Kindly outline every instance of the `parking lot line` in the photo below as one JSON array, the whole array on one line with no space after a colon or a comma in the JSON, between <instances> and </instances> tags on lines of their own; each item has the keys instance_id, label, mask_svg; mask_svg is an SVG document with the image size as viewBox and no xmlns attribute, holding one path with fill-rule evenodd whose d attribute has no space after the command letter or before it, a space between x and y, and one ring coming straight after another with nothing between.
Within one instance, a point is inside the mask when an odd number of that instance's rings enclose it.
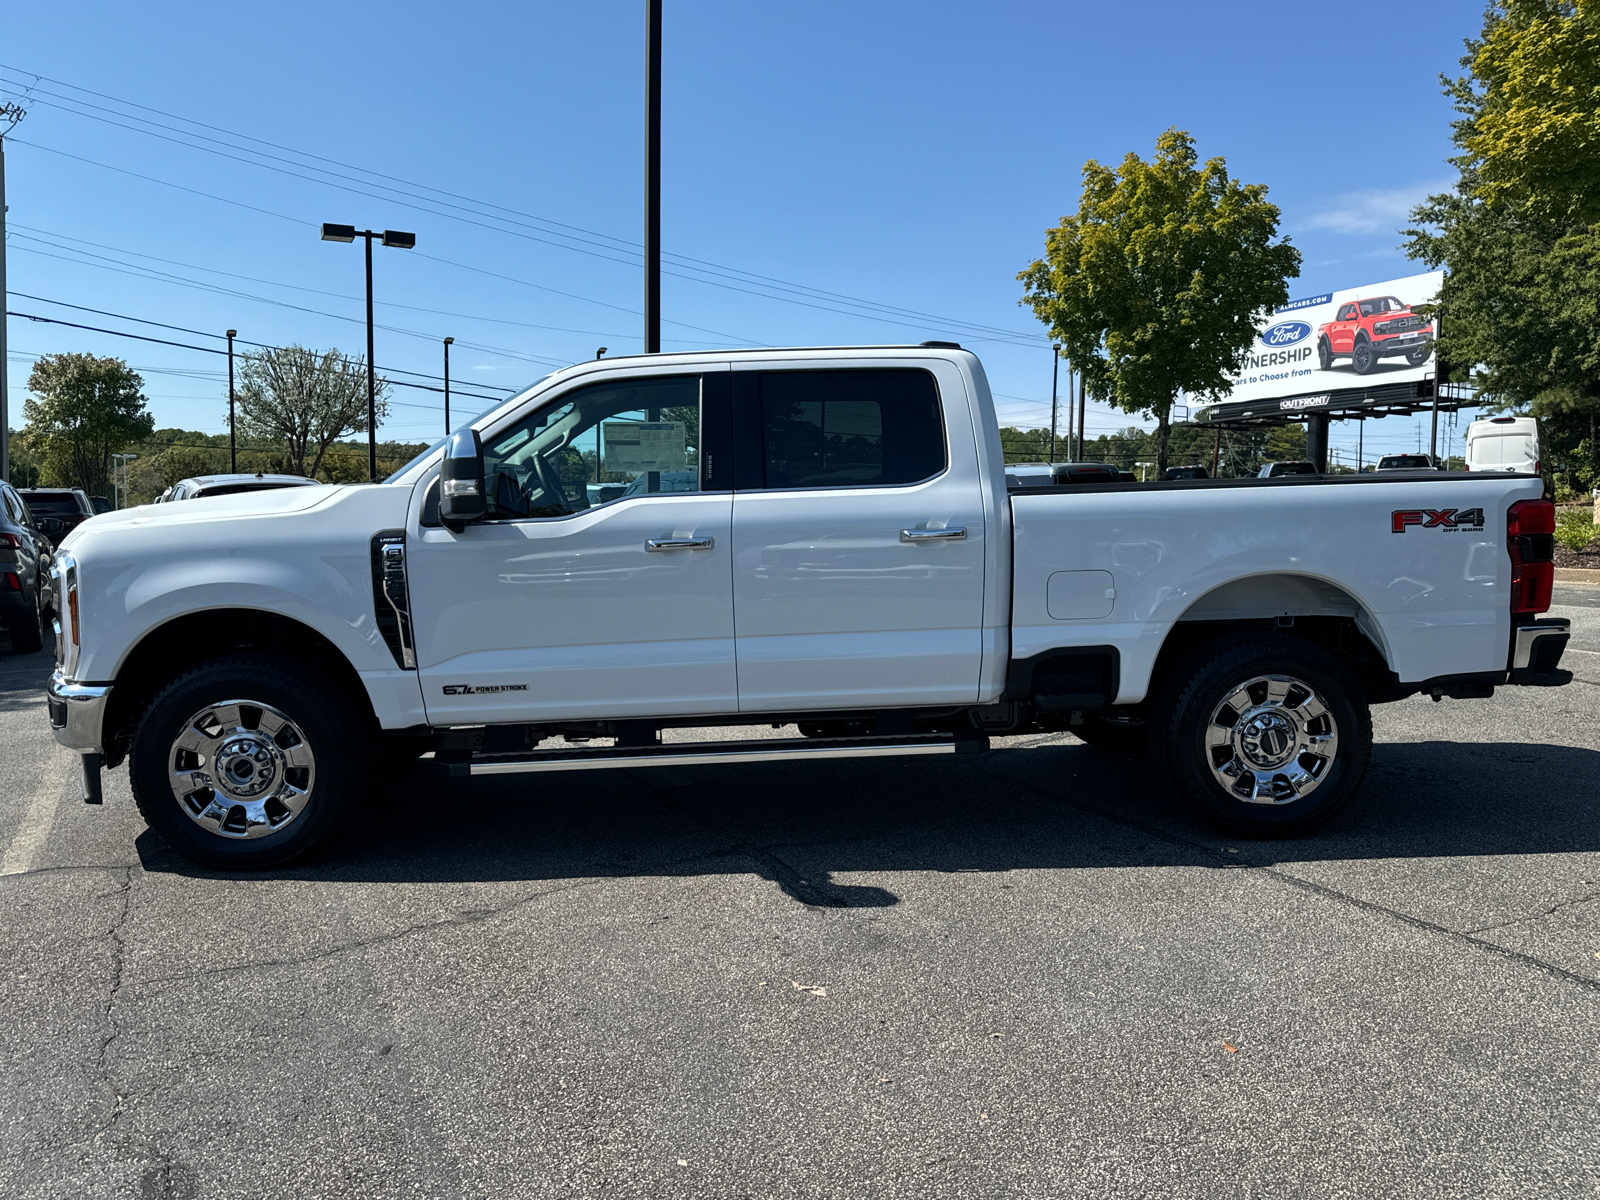
<instances>
[{"instance_id":1,"label":"parking lot line","mask_svg":"<svg viewBox=\"0 0 1600 1200\"><path fill-rule=\"evenodd\" d=\"M73 755L58 752L48 757L41 777L22 820L0 863L0 876L25 873L32 868L50 833L58 809L72 779Z\"/></svg>"}]
</instances>

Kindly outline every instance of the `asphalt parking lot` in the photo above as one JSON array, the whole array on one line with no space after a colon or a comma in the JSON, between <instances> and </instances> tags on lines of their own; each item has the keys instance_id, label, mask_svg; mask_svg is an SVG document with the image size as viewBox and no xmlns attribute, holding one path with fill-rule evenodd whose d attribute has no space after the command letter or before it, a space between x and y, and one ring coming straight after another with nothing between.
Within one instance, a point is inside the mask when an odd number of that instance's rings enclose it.
<instances>
[{"instance_id":1,"label":"asphalt parking lot","mask_svg":"<svg viewBox=\"0 0 1600 1200\"><path fill-rule=\"evenodd\" d=\"M73 759L51 741L41 696L49 655L0 657L0 1195L7 1197L1373 1197L1590 1196L1600 1189L1600 588L1560 587L1555 613L1575 620L1566 689L1504 689L1491 701L1407 701L1374 710L1378 741L1364 793L1328 830L1297 843L1230 842L1187 815L1139 765L1105 757L1067 736L1010 739L983 759L685 768L443 783L418 775L379 797L344 842L287 871L228 877L193 868L145 830L117 770L100 811L78 803Z\"/></svg>"}]
</instances>

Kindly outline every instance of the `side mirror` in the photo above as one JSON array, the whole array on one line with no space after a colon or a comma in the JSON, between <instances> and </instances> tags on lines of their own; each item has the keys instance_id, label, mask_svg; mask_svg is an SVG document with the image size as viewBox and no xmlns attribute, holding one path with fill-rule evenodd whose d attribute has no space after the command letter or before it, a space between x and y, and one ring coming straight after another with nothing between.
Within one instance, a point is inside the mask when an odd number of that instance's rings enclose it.
<instances>
[{"instance_id":1,"label":"side mirror","mask_svg":"<svg viewBox=\"0 0 1600 1200\"><path fill-rule=\"evenodd\" d=\"M465 524L483 518L486 512L486 498L484 492L484 465L480 440L476 429L464 428L452 434L447 445L440 476L440 520L449 528L458 532Z\"/></svg>"}]
</instances>

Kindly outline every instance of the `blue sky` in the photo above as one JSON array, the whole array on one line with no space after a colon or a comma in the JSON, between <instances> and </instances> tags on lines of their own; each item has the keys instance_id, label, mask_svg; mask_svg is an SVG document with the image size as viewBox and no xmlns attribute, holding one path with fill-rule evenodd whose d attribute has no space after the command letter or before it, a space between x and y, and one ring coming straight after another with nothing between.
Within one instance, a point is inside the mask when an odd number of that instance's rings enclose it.
<instances>
[{"instance_id":1,"label":"blue sky","mask_svg":"<svg viewBox=\"0 0 1600 1200\"><path fill-rule=\"evenodd\" d=\"M765 5L666 0L663 236L665 348L958 340L983 355L1006 424L1048 424L1051 355L1013 276L1042 250L1045 229L1075 207L1082 162L1149 152L1163 128L1181 126L1246 181L1265 183L1306 263L1295 296L1413 273L1397 236L1412 203L1448 182L1450 106L1438 89L1481 20L1476 6L1419 1L1406 6L1402 32L1376 33L1397 16L1393 5L916 3ZM8 8L0 51L0 96L34 82L32 111L7 144L11 309L210 346L223 343L63 308L49 300L270 343L363 350L360 246L319 242L320 221L416 231L417 251L375 251L379 366L437 375L442 336L455 336L451 375L464 386L510 389L607 345L614 354L640 349L643 4L593 0L585 4L114 4L64 1ZM142 369L158 424L225 431L225 389L217 356L10 318L9 371L17 427L31 355L73 348L120 354ZM397 388L387 435L420 441L444 424L436 394ZM1414 447L1416 421L1368 422L1367 451ZM1123 413L1091 411L1090 435L1132 423Z\"/></svg>"}]
</instances>

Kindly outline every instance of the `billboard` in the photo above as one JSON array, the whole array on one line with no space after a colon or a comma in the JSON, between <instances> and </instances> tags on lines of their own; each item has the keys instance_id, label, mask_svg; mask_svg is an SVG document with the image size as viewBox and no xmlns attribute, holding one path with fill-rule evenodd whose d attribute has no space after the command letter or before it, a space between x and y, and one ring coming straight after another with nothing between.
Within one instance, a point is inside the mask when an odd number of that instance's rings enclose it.
<instances>
[{"instance_id":1,"label":"billboard","mask_svg":"<svg viewBox=\"0 0 1600 1200\"><path fill-rule=\"evenodd\" d=\"M1432 272L1294 300L1259 321L1258 335L1228 393L1203 403L1283 401L1278 407L1290 407L1294 397L1306 397L1306 407L1339 406L1338 392L1399 391L1391 385L1412 384L1435 375L1436 320L1416 315L1413 308L1435 301L1444 273Z\"/></svg>"}]
</instances>

